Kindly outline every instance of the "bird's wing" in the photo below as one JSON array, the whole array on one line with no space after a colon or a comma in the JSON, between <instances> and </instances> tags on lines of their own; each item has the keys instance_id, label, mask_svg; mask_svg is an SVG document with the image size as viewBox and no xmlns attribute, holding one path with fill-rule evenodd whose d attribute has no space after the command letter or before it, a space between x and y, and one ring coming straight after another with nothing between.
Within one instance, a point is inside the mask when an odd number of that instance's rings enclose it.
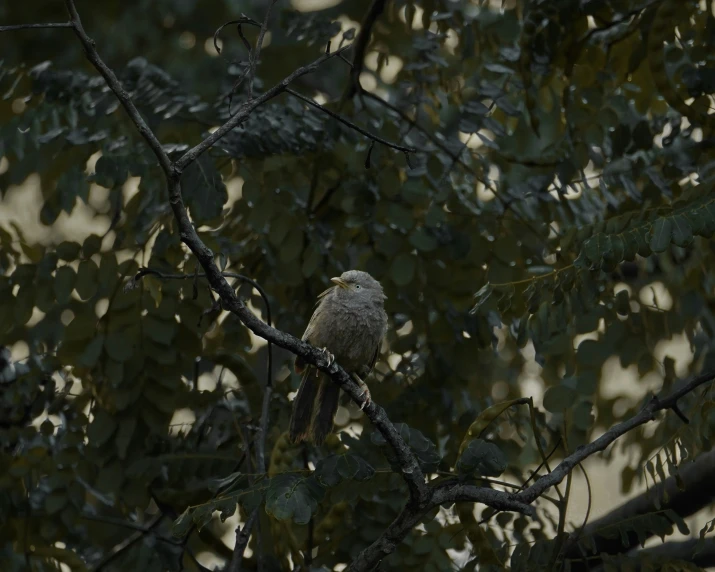
<instances>
[{"instance_id":1,"label":"bird's wing","mask_svg":"<svg viewBox=\"0 0 715 572\"><path fill-rule=\"evenodd\" d=\"M324 309L323 302L325 296L334 288L329 288L320 294L316 303L315 309L311 318L302 337L302 340L311 343L311 339L316 323L318 320ZM304 360L300 356L296 356L294 367L295 371L299 374L303 372L306 365Z\"/></svg>"}]
</instances>

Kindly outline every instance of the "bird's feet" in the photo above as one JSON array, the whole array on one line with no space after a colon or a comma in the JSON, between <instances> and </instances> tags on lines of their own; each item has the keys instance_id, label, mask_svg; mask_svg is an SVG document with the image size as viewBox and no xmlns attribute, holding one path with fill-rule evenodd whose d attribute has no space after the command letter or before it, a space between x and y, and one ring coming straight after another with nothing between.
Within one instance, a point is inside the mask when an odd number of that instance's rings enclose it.
<instances>
[{"instance_id":1,"label":"bird's feet","mask_svg":"<svg viewBox=\"0 0 715 572\"><path fill-rule=\"evenodd\" d=\"M330 353L327 349L327 347L323 347L322 349L323 353L327 360L327 367L330 367L335 360L334 355Z\"/></svg>"},{"instance_id":2,"label":"bird's feet","mask_svg":"<svg viewBox=\"0 0 715 572\"><path fill-rule=\"evenodd\" d=\"M363 390L361 396L365 396L365 399L359 409L362 410L371 402L371 395L369 389L367 385L356 373L352 373L353 378Z\"/></svg>"}]
</instances>

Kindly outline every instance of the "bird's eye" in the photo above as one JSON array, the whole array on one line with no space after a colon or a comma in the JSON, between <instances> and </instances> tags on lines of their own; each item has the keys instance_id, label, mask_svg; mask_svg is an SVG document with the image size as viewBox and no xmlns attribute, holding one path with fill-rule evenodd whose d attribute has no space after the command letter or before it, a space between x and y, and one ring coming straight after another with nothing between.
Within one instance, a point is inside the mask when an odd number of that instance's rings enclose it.
<instances>
[{"instance_id":1,"label":"bird's eye","mask_svg":"<svg viewBox=\"0 0 715 572\"><path fill-rule=\"evenodd\" d=\"M360 285L356 285L355 287L357 290L361 289L361 286Z\"/></svg>"}]
</instances>

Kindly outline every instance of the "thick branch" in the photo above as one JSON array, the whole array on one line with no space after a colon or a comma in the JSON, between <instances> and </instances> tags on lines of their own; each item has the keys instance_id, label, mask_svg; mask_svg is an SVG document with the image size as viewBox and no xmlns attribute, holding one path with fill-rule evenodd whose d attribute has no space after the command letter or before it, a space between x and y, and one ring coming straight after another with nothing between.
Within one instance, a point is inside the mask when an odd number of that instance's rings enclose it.
<instances>
[{"instance_id":1,"label":"thick branch","mask_svg":"<svg viewBox=\"0 0 715 572\"><path fill-rule=\"evenodd\" d=\"M355 42L355 49L350 76L350 81L345 91L343 98L345 100L349 99L355 95L361 89L359 81L359 78L364 68L364 60L374 24L382 13L387 3L387 0L373 0L373 1L361 24L360 31Z\"/></svg>"},{"instance_id":2,"label":"thick branch","mask_svg":"<svg viewBox=\"0 0 715 572\"><path fill-rule=\"evenodd\" d=\"M481 503L501 511L513 511L535 516L535 509L531 506L520 501L517 495L489 488L455 482L451 482L436 489L432 499L433 506L437 505L464 501Z\"/></svg>"},{"instance_id":3,"label":"thick branch","mask_svg":"<svg viewBox=\"0 0 715 572\"><path fill-rule=\"evenodd\" d=\"M715 496L715 489L712 485L715 480L715 449L700 456L693 462L682 465L679 470L684 489L680 490L674 478L670 477L648 491L626 502L606 515L590 523L569 541L565 548L567 557L575 559L571 566L573 570L587 569L577 561L583 555L580 546L586 554L591 554L591 545L596 547L596 554L604 553L613 554L624 553L640 544L640 538L633 532L614 536L610 534L618 524L646 514L659 512L655 499L661 499L660 510L671 509L684 519L712 503ZM593 537L592 541L578 543L578 539ZM604 536L599 535L599 531L604 531Z\"/></svg>"},{"instance_id":4,"label":"thick branch","mask_svg":"<svg viewBox=\"0 0 715 572\"><path fill-rule=\"evenodd\" d=\"M595 453L604 450L619 437L639 426L655 419L656 413L663 410L677 408L678 400L698 387L714 379L715 372L708 372L697 376L667 397L662 399L654 398L636 415L625 421L617 424L612 427L596 440L587 445L577 448L575 452L564 459L552 472L537 480L534 484L517 495L519 501L530 504L548 489L562 481L576 465Z\"/></svg>"}]
</instances>

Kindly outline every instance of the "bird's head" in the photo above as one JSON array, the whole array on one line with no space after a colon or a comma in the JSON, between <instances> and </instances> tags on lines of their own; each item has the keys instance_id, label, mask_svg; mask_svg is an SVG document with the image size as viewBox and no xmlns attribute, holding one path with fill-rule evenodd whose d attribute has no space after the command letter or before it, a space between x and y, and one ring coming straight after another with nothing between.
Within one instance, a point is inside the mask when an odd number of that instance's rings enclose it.
<instances>
[{"instance_id":1,"label":"bird's head","mask_svg":"<svg viewBox=\"0 0 715 572\"><path fill-rule=\"evenodd\" d=\"M366 272L355 270L350 270L343 273L338 277L330 278L336 286L328 290L335 292L332 294L342 298L349 297L358 300L362 300L382 303L387 298L384 293L381 284Z\"/></svg>"}]
</instances>

